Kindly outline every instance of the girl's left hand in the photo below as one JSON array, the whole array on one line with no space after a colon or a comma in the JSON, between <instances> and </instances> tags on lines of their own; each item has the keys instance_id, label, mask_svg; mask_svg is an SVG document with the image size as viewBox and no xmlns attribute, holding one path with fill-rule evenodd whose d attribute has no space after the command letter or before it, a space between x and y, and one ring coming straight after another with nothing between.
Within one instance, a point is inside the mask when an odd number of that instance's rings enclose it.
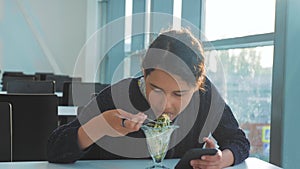
<instances>
[{"instance_id":1,"label":"girl's left hand","mask_svg":"<svg viewBox=\"0 0 300 169\"><path fill-rule=\"evenodd\" d=\"M191 159L190 164L193 168L194 169L221 169L222 167L222 151L218 150L218 152L214 155L206 155L201 157L201 159L192 160ZM203 139L205 143L206 141L206 148L216 148L214 141L211 139L206 137Z\"/></svg>"}]
</instances>

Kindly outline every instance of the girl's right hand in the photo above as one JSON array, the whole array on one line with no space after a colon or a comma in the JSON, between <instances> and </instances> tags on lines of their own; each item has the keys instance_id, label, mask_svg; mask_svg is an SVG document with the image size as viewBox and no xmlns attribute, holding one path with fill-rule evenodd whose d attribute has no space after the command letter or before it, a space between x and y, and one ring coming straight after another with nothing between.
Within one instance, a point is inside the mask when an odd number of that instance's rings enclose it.
<instances>
[{"instance_id":1,"label":"girl's right hand","mask_svg":"<svg viewBox=\"0 0 300 169\"><path fill-rule=\"evenodd\" d=\"M138 131L143 123L147 117L144 113L132 114L120 109L115 109L113 110L108 110L93 118L85 124L81 126L78 130L78 142L81 149L84 149L88 147L104 136L106 136L117 137L126 135L131 132ZM122 120L122 119L126 119L127 120Z\"/></svg>"},{"instance_id":2,"label":"girl's right hand","mask_svg":"<svg viewBox=\"0 0 300 169\"><path fill-rule=\"evenodd\" d=\"M129 133L133 132L138 131L147 117L144 113L132 114L120 109L116 109L112 110L109 110L105 112L104 112L99 116L103 116L104 120L106 121L108 125L106 125L107 129L105 134L109 136L115 137L127 135Z\"/></svg>"}]
</instances>

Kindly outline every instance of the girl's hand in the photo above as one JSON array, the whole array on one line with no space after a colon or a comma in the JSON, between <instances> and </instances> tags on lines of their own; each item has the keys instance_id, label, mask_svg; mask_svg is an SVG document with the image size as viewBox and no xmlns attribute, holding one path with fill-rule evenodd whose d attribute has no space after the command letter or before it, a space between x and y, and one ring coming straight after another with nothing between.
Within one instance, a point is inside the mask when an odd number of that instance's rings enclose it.
<instances>
[{"instance_id":1,"label":"girl's hand","mask_svg":"<svg viewBox=\"0 0 300 169\"><path fill-rule=\"evenodd\" d=\"M140 128L142 124L147 117L144 113L132 114L119 109L115 109L113 110L109 110L93 118L78 129L78 143L81 149L84 149L88 147L104 136L109 136L114 137L123 136L131 132L138 131Z\"/></svg>"},{"instance_id":2,"label":"girl's hand","mask_svg":"<svg viewBox=\"0 0 300 169\"><path fill-rule=\"evenodd\" d=\"M138 131L147 117L144 113L132 114L120 109L113 109L115 110L110 110L103 113L101 115L107 123L106 128L107 126L106 135L108 135L114 137L123 136L129 133L133 132Z\"/></svg>"},{"instance_id":3,"label":"girl's hand","mask_svg":"<svg viewBox=\"0 0 300 169\"><path fill-rule=\"evenodd\" d=\"M214 155L206 155L201 157L201 159L192 160L190 161L190 165L195 169L221 169L222 167L222 151L218 150L218 152ZM214 141L212 139L205 137L204 140L205 143L206 141L206 148L216 148Z\"/></svg>"}]
</instances>

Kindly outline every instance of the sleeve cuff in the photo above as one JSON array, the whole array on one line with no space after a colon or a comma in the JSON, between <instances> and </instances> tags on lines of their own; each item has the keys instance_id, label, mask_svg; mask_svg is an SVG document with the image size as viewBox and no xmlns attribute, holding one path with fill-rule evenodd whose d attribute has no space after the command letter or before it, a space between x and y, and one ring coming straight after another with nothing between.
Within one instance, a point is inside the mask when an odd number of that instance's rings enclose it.
<instances>
[{"instance_id":1,"label":"sleeve cuff","mask_svg":"<svg viewBox=\"0 0 300 169\"><path fill-rule=\"evenodd\" d=\"M231 166L237 165L238 164L242 162L243 160L238 154L238 153L237 149L233 146L227 146L225 147L220 147L221 152L222 151L226 149L230 150L232 152L234 159L234 161L232 165Z\"/></svg>"},{"instance_id":2,"label":"sleeve cuff","mask_svg":"<svg viewBox=\"0 0 300 169\"><path fill-rule=\"evenodd\" d=\"M58 137L59 139L54 143L55 147L53 147L56 151L50 154L48 154L49 156L48 158L49 162L60 163L73 163L77 160L81 158L85 153L89 151L89 148L82 150L81 149L78 143L78 127L69 127L71 128L66 128L62 131L60 136Z\"/></svg>"}]
</instances>

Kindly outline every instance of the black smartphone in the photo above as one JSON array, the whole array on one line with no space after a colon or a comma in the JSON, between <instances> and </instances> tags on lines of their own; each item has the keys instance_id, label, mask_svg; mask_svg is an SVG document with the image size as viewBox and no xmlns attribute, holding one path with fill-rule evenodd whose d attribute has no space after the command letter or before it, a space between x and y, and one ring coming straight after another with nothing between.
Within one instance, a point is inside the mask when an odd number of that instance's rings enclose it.
<instances>
[{"instance_id":1,"label":"black smartphone","mask_svg":"<svg viewBox=\"0 0 300 169\"><path fill-rule=\"evenodd\" d=\"M187 151L180 160L175 167L175 169L193 169L191 165L190 166L190 161L195 159L199 159L204 155L214 155L216 154L218 150L217 149L209 148L204 149L200 148L195 148Z\"/></svg>"}]
</instances>

